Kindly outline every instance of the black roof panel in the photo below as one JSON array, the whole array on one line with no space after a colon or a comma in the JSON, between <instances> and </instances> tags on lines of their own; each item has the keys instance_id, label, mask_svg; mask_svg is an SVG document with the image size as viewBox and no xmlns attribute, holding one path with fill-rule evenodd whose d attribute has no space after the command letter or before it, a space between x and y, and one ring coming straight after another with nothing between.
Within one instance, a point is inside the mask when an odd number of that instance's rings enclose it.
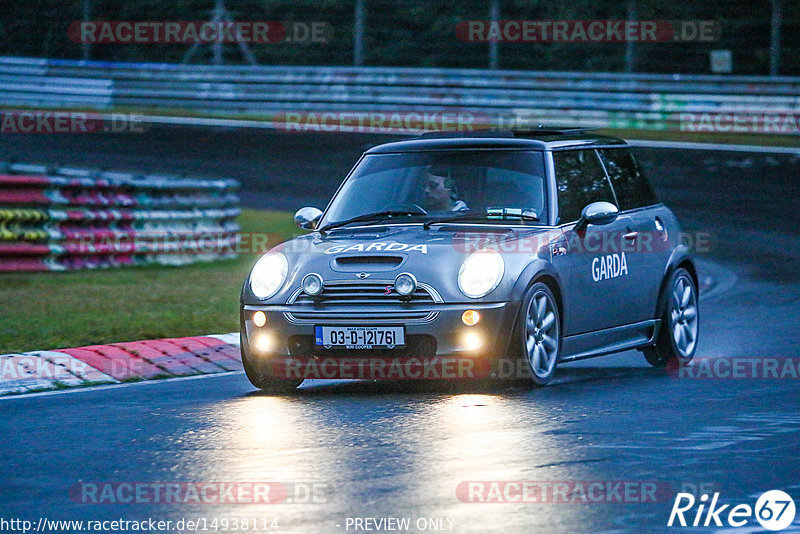
<instances>
[{"instance_id":1,"label":"black roof panel","mask_svg":"<svg viewBox=\"0 0 800 534\"><path fill-rule=\"evenodd\" d=\"M627 145L622 139L585 132L579 129L556 129L548 128L523 131L435 132L431 132L410 140L386 143L367 150L365 154L380 154L442 150L469 150L492 149L529 150L560 149L587 146Z\"/></svg>"}]
</instances>

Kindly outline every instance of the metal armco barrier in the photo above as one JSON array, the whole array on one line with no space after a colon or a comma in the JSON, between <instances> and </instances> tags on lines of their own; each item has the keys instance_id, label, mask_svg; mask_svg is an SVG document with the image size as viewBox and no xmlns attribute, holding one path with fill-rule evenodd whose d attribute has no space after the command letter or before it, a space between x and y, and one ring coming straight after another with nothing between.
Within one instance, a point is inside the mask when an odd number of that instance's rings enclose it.
<instances>
[{"instance_id":1,"label":"metal armco barrier","mask_svg":"<svg viewBox=\"0 0 800 534\"><path fill-rule=\"evenodd\" d=\"M246 118L279 123L286 112L425 112L466 111L488 114L494 127L523 126L540 122L616 128L681 129L687 124L702 124L704 114L723 119L721 129L737 120L745 130L769 133L797 133L791 127L800 112L800 78L713 75L699 76L403 68L333 67L208 66L142 63L113 63L0 57L0 107L23 109L75 109L99 111L127 110L143 113Z\"/></svg>"},{"instance_id":2,"label":"metal armco barrier","mask_svg":"<svg viewBox=\"0 0 800 534\"><path fill-rule=\"evenodd\" d=\"M235 218L240 214L236 180L207 180L153 175L147 176L69 168L50 168L38 165L0 163L0 271L57 271L151 264L178 265L236 257L239 227Z\"/></svg>"}]
</instances>

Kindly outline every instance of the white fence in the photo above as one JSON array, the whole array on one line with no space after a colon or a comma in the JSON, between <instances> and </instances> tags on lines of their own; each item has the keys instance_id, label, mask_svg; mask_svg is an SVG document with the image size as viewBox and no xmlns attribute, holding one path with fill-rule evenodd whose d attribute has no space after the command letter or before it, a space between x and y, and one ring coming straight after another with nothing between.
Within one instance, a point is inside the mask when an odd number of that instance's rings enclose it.
<instances>
[{"instance_id":1,"label":"white fence","mask_svg":"<svg viewBox=\"0 0 800 534\"><path fill-rule=\"evenodd\" d=\"M767 133L796 133L800 114L800 78L739 76L697 76L405 68L327 67L208 66L142 63L111 63L0 57L0 107L118 111L123 110L157 114L208 116L273 121L276 114L320 112L426 112L465 111L485 114L501 121L517 120L526 123L574 124L591 127L678 129L708 119L717 124L740 125L747 131L763 131Z\"/></svg>"}]
</instances>

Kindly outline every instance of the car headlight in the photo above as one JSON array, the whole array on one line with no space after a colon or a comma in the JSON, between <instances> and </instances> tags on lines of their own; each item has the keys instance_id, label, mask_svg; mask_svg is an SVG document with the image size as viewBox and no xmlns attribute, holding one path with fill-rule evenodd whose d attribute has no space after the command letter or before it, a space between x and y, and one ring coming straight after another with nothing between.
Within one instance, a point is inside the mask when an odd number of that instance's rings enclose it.
<instances>
[{"instance_id":1,"label":"car headlight","mask_svg":"<svg viewBox=\"0 0 800 534\"><path fill-rule=\"evenodd\" d=\"M402 296L409 296L416 290L417 284L416 278L411 273L402 273L396 277L394 285L395 291Z\"/></svg>"},{"instance_id":2,"label":"car headlight","mask_svg":"<svg viewBox=\"0 0 800 534\"><path fill-rule=\"evenodd\" d=\"M256 264L253 268L250 275L250 287L254 295L260 299L266 299L274 295L282 286L286 279L288 271L288 263L286 257L281 253L275 252L264 255Z\"/></svg>"},{"instance_id":3,"label":"car headlight","mask_svg":"<svg viewBox=\"0 0 800 534\"><path fill-rule=\"evenodd\" d=\"M463 294L470 298L481 298L496 288L500 282L504 273L504 262L501 254L493 250L486 250L473 253L465 259L459 270L458 277L459 288Z\"/></svg>"},{"instance_id":4,"label":"car headlight","mask_svg":"<svg viewBox=\"0 0 800 534\"><path fill-rule=\"evenodd\" d=\"M322 278L319 274L315 273L308 273L302 280L301 285L305 293L311 296L317 296L323 291L324 287L324 283Z\"/></svg>"}]
</instances>

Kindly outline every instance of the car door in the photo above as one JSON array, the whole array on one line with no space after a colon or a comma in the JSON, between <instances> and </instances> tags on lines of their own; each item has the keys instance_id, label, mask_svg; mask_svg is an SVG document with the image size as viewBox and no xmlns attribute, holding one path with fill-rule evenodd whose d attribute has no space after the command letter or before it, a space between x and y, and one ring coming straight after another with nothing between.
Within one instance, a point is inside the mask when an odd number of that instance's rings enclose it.
<instances>
[{"instance_id":1,"label":"car door","mask_svg":"<svg viewBox=\"0 0 800 534\"><path fill-rule=\"evenodd\" d=\"M625 215L606 225L589 225L577 230L576 224L584 207L593 202L603 201L617 204L613 192L598 155L594 149L554 151L553 156L558 199L558 224L562 226L567 239L567 255L570 274L565 294L564 332L566 336L595 331L632 322L632 311L626 304L628 297L635 289L624 257L615 251L614 240L619 238L632 223Z\"/></svg>"},{"instance_id":2,"label":"car door","mask_svg":"<svg viewBox=\"0 0 800 534\"><path fill-rule=\"evenodd\" d=\"M664 215L659 216L658 200L640 168L627 148L598 149L600 156L616 197L621 214L625 217L626 223L621 241L628 251L626 255L630 278L636 288L630 295L625 305L630 309L633 321L641 321L654 318L661 278L665 270L669 255L669 248L666 244L666 237Z\"/></svg>"}]
</instances>

